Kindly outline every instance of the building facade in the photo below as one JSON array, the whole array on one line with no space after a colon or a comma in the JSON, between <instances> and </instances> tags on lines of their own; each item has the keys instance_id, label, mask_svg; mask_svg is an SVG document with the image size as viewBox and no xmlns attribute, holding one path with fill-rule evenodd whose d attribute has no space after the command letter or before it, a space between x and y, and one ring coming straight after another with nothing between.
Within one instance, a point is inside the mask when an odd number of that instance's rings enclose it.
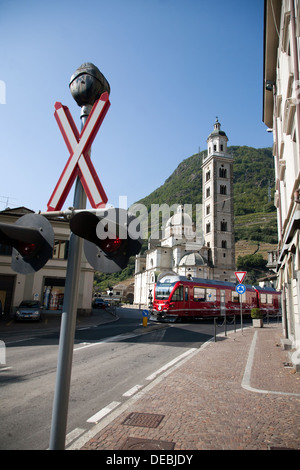
<instances>
[{"instance_id":1,"label":"building facade","mask_svg":"<svg viewBox=\"0 0 300 470\"><path fill-rule=\"evenodd\" d=\"M70 232L69 223L60 219L51 219L51 223L53 228L55 237L52 258L47 262L43 268L32 274L22 275L13 271L11 267L11 247L0 244L0 298L4 314L11 315L22 300L26 300L35 299L40 301L45 312L60 312L63 304ZM91 312L93 290L94 270L83 257L81 265L80 279L78 297L78 313L87 314ZM0 221L6 223L15 223L17 219L28 213L33 213L32 211L23 207L12 209L8 209L0 212Z\"/></svg>"},{"instance_id":2,"label":"building facade","mask_svg":"<svg viewBox=\"0 0 300 470\"><path fill-rule=\"evenodd\" d=\"M164 228L162 239L153 247L149 241L148 249L143 255L136 256L134 295L134 303L140 305L147 305L153 296L154 288L158 275L164 271L172 271L191 278L199 278L212 279L235 282L235 254L234 231L233 198L233 157L227 153L227 143L228 139L217 119L214 125L214 129L207 139L208 151L202 162L202 226L200 231L193 226L191 214L187 213L182 205L177 205L177 211L168 220Z\"/></svg>"},{"instance_id":3,"label":"building facade","mask_svg":"<svg viewBox=\"0 0 300 470\"><path fill-rule=\"evenodd\" d=\"M300 369L300 260L299 245L300 211L300 96L299 68L300 48L300 0L265 0L264 53L263 121L273 134L273 152L275 164L276 187L275 202L277 209L278 231L278 252L272 254L272 262L277 274L277 288L282 291L282 303L283 329L287 343L294 351L291 357L294 364Z\"/></svg>"}]
</instances>

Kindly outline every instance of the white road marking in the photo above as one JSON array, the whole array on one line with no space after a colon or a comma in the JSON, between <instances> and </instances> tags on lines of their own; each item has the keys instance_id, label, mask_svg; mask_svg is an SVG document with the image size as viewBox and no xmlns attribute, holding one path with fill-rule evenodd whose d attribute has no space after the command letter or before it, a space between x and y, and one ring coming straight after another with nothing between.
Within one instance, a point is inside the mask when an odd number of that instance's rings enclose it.
<instances>
[{"instance_id":1,"label":"white road marking","mask_svg":"<svg viewBox=\"0 0 300 470\"><path fill-rule=\"evenodd\" d=\"M65 444L67 445L71 443L74 440L78 438L84 433L86 432L86 430L81 428L75 428L74 430L67 434Z\"/></svg>"},{"instance_id":2,"label":"white road marking","mask_svg":"<svg viewBox=\"0 0 300 470\"><path fill-rule=\"evenodd\" d=\"M129 397L133 395L141 388L142 388L142 385L136 385L130 389L121 396Z\"/></svg>"},{"instance_id":3,"label":"white road marking","mask_svg":"<svg viewBox=\"0 0 300 470\"><path fill-rule=\"evenodd\" d=\"M120 402L111 402L110 404L100 410L95 414L87 420L87 422L96 423L97 423L105 416L109 413L115 408L120 405Z\"/></svg>"},{"instance_id":4,"label":"white road marking","mask_svg":"<svg viewBox=\"0 0 300 470\"><path fill-rule=\"evenodd\" d=\"M102 340L91 343L80 343L84 346L80 346L76 348L74 348L74 352L77 351L87 348L92 347L103 344L108 342L121 341L127 339L133 338L137 336L139 336L139 334L126 333L115 336L106 338Z\"/></svg>"}]
</instances>

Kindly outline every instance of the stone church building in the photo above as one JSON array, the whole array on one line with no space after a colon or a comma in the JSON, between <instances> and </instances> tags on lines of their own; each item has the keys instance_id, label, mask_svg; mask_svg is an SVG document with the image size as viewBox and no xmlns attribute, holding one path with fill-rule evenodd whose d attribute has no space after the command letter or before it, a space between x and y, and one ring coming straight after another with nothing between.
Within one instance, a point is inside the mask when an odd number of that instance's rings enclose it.
<instances>
[{"instance_id":1,"label":"stone church building","mask_svg":"<svg viewBox=\"0 0 300 470\"><path fill-rule=\"evenodd\" d=\"M207 138L207 154L202 161L202 202L202 220L201 235L194 228L190 214L184 212L184 206L178 205L177 211L167 222L164 228L162 238L154 247L149 241L148 250L143 254L137 255L135 269L134 304L147 305L149 301L149 296L153 296L155 283L159 274L164 271L172 271L191 278L201 278L235 282L235 250L234 227L233 198L233 156L226 152L228 139L217 118L212 132Z\"/></svg>"}]
</instances>

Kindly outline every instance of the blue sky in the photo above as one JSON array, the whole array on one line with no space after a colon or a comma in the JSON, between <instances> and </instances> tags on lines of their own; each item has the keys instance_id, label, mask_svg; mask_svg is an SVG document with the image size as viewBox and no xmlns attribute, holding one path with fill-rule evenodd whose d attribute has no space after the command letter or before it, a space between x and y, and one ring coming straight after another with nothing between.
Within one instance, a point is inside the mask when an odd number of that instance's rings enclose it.
<instances>
[{"instance_id":1,"label":"blue sky","mask_svg":"<svg viewBox=\"0 0 300 470\"><path fill-rule=\"evenodd\" d=\"M53 0L49 2L33 0L0 0L0 150L1 172L0 208L23 206L36 210L46 211L48 201L68 158L68 152L54 117L54 105L57 100L69 107L76 124L80 129L80 109L70 94L69 81L72 74L83 62L93 62L111 83L110 108L93 144L92 160L111 205L119 206L119 196L127 196L128 205L148 195L165 181L182 160L206 148L206 140L212 129L217 115L229 139L229 145L246 145L258 148L272 146L272 134L267 133L262 120L263 58L263 0L141 0ZM64 206L72 205L74 188Z\"/></svg>"}]
</instances>

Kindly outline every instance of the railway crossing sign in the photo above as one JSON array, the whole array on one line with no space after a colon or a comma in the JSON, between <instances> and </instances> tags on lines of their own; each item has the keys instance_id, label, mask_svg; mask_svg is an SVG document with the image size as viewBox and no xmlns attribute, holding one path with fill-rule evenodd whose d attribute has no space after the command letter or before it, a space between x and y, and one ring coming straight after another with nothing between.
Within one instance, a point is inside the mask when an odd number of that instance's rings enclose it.
<instances>
[{"instance_id":1,"label":"railway crossing sign","mask_svg":"<svg viewBox=\"0 0 300 470\"><path fill-rule=\"evenodd\" d=\"M236 286L236 292L240 295L244 294L246 290L246 288L244 284L240 284Z\"/></svg>"},{"instance_id":2,"label":"railway crossing sign","mask_svg":"<svg viewBox=\"0 0 300 470\"><path fill-rule=\"evenodd\" d=\"M247 273L248 272L240 271L239 272L235 272L235 274L239 283L242 283Z\"/></svg>"},{"instance_id":3,"label":"railway crossing sign","mask_svg":"<svg viewBox=\"0 0 300 470\"><path fill-rule=\"evenodd\" d=\"M92 207L97 208L104 207L108 199L100 181L90 158L90 149L93 141L102 123L110 105L108 92L104 92L95 103L83 128L80 134L72 117L67 107L58 102L55 105L55 117L70 154L69 158L47 205L48 211L62 210L61 209L77 175L79 176L84 189Z\"/></svg>"}]
</instances>

